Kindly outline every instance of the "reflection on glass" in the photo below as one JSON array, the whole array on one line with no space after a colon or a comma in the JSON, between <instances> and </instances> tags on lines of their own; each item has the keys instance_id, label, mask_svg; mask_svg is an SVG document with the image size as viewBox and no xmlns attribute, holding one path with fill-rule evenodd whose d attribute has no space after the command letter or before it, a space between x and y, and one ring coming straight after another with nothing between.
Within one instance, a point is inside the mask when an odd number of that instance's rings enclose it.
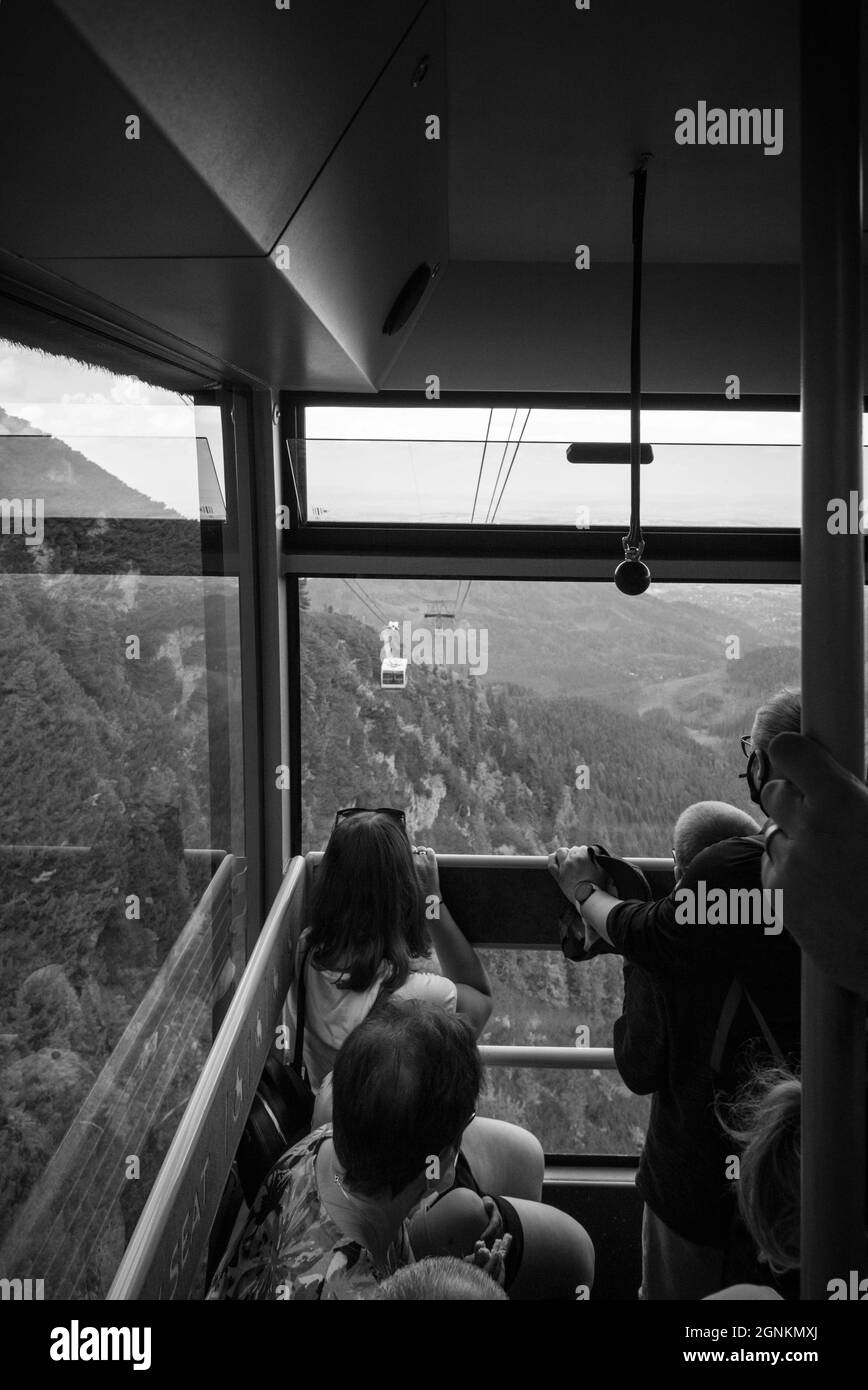
<instances>
[{"instance_id":1,"label":"reflection on glass","mask_svg":"<svg viewBox=\"0 0 868 1390\"><path fill-rule=\"evenodd\" d=\"M196 420L190 403L83 367L0 345L0 361L16 392L14 411L0 399L0 492L46 498L46 518L80 518L35 547L11 530L0 538L0 647L3 780L0 803L0 1270L5 1277L42 1278L47 1299L104 1297L211 1045L214 1025L243 965L243 859L238 608L237 579L170 574L193 565L199 521L180 528L176 515L199 517L196 435L209 440L213 422ZM191 506L166 482L178 466L182 443L192 484ZM88 430L104 418L102 435L79 434L75 448L64 415L88 410ZM126 438L115 432L123 410L132 410L138 434ZM46 396L46 382L58 392L57 414L24 396ZM141 573L132 547L143 549L151 571L165 562L169 575ZM166 434L167 414L186 420L187 439ZM19 432L27 419L58 431L54 438ZM140 491L137 460L148 459L154 486ZM222 452L213 460L213 489L222 490ZM63 402L63 394L103 398Z\"/></svg>"}]
</instances>

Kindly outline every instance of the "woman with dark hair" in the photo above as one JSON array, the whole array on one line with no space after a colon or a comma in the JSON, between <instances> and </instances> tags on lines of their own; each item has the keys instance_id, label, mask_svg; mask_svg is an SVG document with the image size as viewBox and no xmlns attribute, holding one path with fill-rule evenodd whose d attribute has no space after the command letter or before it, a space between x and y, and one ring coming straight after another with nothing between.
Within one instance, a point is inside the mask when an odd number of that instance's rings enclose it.
<instances>
[{"instance_id":1,"label":"woman with dark hair","mask_svg":"<svg viewBox=\"0 0 868 1390\"><path fill-rule=\"evenodd\" d=\"M306 989L304 1063L317 1100L313 1124L318 1127L331 1119L331 1072L339 1048L379 1002L414 999L435 1003L466 1021L475 1039L481 1033L492 1009L491 987L479 957L459 928L443 900L434 850L410 845L402 810L350 808L337 813L332 834L316 875L309 928L301 935L297 949L295 979L286 1004L294 1033L297 1016L297 979L304 968ZM510 1192L537 1202L541 1198L545 1157L536 1136L514 1124L482 1116L470 1124L463 1138L459 1181L481 1192ZM429 947L433 946L442 974L430 969Z\"/></svg>"},{"instance_id":2,"label":"woman with dark hair","mask_svg":"<svg viewBox=\"0 0 868 1390\"><path fill-rule=\"evenodd\" d=\"M449 1191L463 1135L473 1120L483 1070L470 1026L436 1005L415 1000L385 1002L357 1027L340 1050L334 1069L334 1119L289 1150L270 1171L242 1232L219 1266L208 1296L212 1299L261 1300L325 1300L366 1298L394 1271L428 1255L462 1256L500 1282L517 1298L573 1300L578 1285L588 1296L594 1275L594 1248L584 1228L558 1209L517 1197L499 1198L493 1224L491 1202L464 1188ZM434 1208L436 1219L410 1219L427 1197L445 1192Z\"/></svg>"},{"instance_id":3,"label":"woman with dark hair","mask_svg":"<svg viewBox=\"0 0 868 1390\"><path fill-rule=\"evenodd\" d=\"M315 880L309 930L300 937L295 970L305 969L306 997L304 1060L313 1090L318 1093L332 1067L339 1047L381 997L428 999L465 1018L477 1037L487 1020L492 1007L491 990L482 962L457 925L442 898L434 850L410 846L402 811L351 808L339 812ZM294 1029L297 1014L297 986L293 984L287 1005ZM432 944L443 974L423 968Z\"/></svg>"}]
</instances>

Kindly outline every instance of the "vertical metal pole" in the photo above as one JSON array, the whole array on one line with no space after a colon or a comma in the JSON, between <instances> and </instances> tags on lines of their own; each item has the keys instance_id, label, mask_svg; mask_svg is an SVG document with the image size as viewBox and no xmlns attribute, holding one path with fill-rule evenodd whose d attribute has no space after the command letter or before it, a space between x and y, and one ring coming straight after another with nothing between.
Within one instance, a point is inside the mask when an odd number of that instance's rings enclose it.
<instances>
[{"instance_id":1,"label":"vertical metal pole","mask_svg":"<svg viewBox=\"0 0 868 1390\"><path fill-rule=\"evenodd\" d=\"M632 218L632 288L630 355L630 449L631 495L630 527L624 547L639 546L642 542L640 518L641 364L641 318L644 216L647 176L645 164L648 156L643 155L641 164L633 173L634 184Z\"/></svg>"},{"instance_id":2,"label":"vertical metal pole","mask_svg":"<svg viewBox=\"0 0 868 1390\"><path fill-rule=\"evenodd\" d=\"M260 654L263 778L263 847L265 871L265 905L267 910L281 885L289 860L289 790L286 784L290 759L287 724L287 649L285 588L281 566L280 532L277 527L276 506L283 501L280 488L280 442L276 394L257 390L253 396L254 455L256 463L256 492L258 619L261 645Z\"/></svg>"},{"instance_id":3,"label":"vertical metal pole","mask_svg":"<svg viewBox=\"0 0 868 1390\"><path fill-rule=\"evenodd\" d=\"M230 412L228 442L231 447L232 471L227 470L227 495L234 497L237 515L238 589L244 784L244 851L247 861L245 962L249 955L267 910L268 902L265 889L264 781L262 719L260 613L257 560L256 501L256 476L253 442L252 403L246 395L235 391L227 393L226 409Z\"/></svg>"},{"instance_id":4,"label":"vertical metal pole","mask_svg":"<svg viewBox=\"0 0 868 1390\"><path fill-rule=\"evenodd\" d=\"M802 729L861 778L864 774L863 537L828 534L828 500L861 491L862 438L860 52L859 0L838 0L834 7L801 3L801 377L803 498L802 531ZM863 1243L865 1170L864 1003L831 983L805 956L803 982L802 1299L828 1299L827 1283L858 1267Z\"/></svg>"},{"instance_id":5,"label":"vertical metal pole","mask_svg":"<svg viewBox=\"0 0 868 1390\"><path fill-rule=\"evenodd\" d=\"M291 854L296 855L303 853L303 833L301 694L301 642L300 585L298 576L287 575L285 582L287 668L287 713L289 736L290 795L289 808ZM282 433L279 455L281 469L279 474L284 497L289 506L292 524L289 533L281 533L281 540L287 549L297 545L300 528L306 520L307 486L302 407L291 392L280 392L280 414ZM295 473L293 481L289 459L290 452Z\"/></svg>"}]
</instances>

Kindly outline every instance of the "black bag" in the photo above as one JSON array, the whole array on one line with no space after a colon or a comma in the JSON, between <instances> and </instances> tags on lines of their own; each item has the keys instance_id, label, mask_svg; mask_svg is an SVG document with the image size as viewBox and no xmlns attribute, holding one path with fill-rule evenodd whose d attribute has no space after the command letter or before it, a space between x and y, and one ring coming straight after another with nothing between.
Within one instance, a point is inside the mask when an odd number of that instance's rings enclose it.
<instances>
[{"instance_id":1,"label":"black bag","mask_svg":"<svg viewBox=\"0 0 868 1390\"><path fill-rule=\"evenodd\" d=\"M592 861L604 870L613 881L620 899L650 902L654 896L651 887L642 870L624 860L611 855L600 845L588 846ZM584 929L579 913L574 906L568 903L558 920L562 951L566 958L573 961L584 961L605 953L613 954L615 949L600 937L587 951L584 945Z\"/></svg>"},{"instance_id":2,"label":"black bag","mask_svg":"<svg viewBox=\"0 0 868 1390\"><path fill-rule=\"evenodd\" d=\"M278 1048L273 1047L268 1055L239 1146L237 1157L239 1175L245 1200L250 1207L267 1174L284 1153L310 1132L315 1099L303 1067L303 1055L306 1003L305 975L307 956L305 951L299 964L298 987L298 1008L293 1059L287 1066Z\"/></svg>"}]
</instances>

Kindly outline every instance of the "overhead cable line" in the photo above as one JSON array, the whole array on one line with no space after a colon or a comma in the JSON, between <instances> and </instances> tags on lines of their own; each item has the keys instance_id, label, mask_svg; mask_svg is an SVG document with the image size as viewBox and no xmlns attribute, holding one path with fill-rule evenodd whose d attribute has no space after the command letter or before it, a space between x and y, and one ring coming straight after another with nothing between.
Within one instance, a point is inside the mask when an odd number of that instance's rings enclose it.
<instances>
[{"instance_id":1,"label":"overhead cable line","mask_svg":"<svg viewBox=\"0 0 868 1390\"><path fill-rule=\"evenodd\" d=\"M489 414L486 430L476 483L476 487L470 520L473 524L481 480L493 417L493 407L490 407Z\"/></svg>"},{"instance_id":2,"label":"overhead cable line","mask_svg":"<svg viewBox=\"0 0 868 1390\"><path fill-rule=\"evenodd\" d=\"M522 426L518 439L515 444L514 452L499 496L490 519L490 523L493 524L502 501L517 455L524 433L528 423L531 411L528 407L526 414L525 420Z\"/></svg>"},{"instance_id":3,"label":"overhead cable line","mask_svg":"<svg viewBox=\"0 0 868 1390\"><path fill-rule=\"evenodd\" d=\"M508 448L517 416L517 408L515 408L508 432L508 437L505 443L500 463L498 469L485 517L484 524L488 524L490 510L496 494Z\"/></svg>"}]
</instances>

